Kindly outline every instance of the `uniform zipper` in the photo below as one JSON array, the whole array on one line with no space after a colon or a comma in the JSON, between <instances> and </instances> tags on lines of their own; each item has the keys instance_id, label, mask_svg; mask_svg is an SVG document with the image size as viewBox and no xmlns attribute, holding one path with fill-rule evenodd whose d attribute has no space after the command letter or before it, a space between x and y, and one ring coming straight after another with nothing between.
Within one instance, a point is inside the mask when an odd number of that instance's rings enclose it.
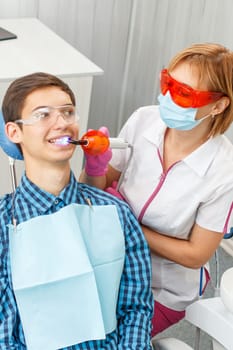
<instances>
[{"instance_id":1,"label":"uniform zipper","mask_svg":"<svg viewBox=\"0 0 233 350\"><path fill-rule=\"evenodd\" d=\"M169 172L179 161L177 161L168 168L165 172L163 171L159 178L159 182L155 189L143 206L141 211L138 217L138 221L141 222L144 216L145 212L149 206L160 190ZM163 168L163 162L158 148L157 152L162 166Z\"/></svg>"}]
</instances>

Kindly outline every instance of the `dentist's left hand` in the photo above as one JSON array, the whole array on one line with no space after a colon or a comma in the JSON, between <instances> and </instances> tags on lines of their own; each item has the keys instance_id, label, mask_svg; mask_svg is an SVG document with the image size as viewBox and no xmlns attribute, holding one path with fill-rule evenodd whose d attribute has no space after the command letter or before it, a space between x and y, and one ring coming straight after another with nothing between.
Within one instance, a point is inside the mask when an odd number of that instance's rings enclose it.
<instances>
[{"instance_id":1,"label":"dentist's left hand","mask_svg":"<svg viewBox=\"0 0 233 350\"><path fill-rule=\"evenodd\" d=\"M99 155L91 155L87 154L84 149L85 163L85 171L88 176L104 176L107 172L108 168L108 164L110 160L112 157L112 151L110 147L105 151L105 152ZM98 129L103 133L108 137L109 137L109 132L107 128L103 126Z\"/></svg>"}]
</instances>

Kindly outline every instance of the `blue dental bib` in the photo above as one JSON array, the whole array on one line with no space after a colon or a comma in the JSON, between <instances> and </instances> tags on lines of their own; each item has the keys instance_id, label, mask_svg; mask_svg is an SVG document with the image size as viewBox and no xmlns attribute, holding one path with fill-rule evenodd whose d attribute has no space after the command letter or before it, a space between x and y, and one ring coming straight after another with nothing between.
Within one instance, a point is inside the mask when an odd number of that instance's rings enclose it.
<instances>
[{"instance_id":1,"label":"blue dental bib","mask_svg":"<svg viewBox=\"0 0 233 350\"><path fill-rule=\"evenodd\" d=\"M9 226L10 247L10 262L13 287L25 337L26 345L29 350L54 350L91 340L104 339L106 335L117 328L116 311L120 281L124 263L125 251L124 238L116 207L111 205L107 206L92 206L71 204L53 214L40 216L19 224L16 228L12 225Z\"/></svg>"}]
</instances>

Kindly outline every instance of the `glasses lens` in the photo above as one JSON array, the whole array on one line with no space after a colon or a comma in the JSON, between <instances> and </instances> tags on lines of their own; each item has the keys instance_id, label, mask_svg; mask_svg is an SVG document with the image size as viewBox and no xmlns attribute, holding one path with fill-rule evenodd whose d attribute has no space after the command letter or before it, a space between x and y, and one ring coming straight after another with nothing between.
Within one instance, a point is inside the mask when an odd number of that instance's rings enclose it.
<instances>
[{"instance_id":1,"label":"glasses lens","mask_svg":"<svg viewBox=\"0 0 233 350\"><path fill-rule=\"evenodd\" d=\"M160 88L163 95L165 95L169 89L170 76L169 75L166 69L164 69L161 71L160 78Z\"/></svg>"},{"instance_id":2,"label":"glasses lens","mask_svg":"<svg viewBox=\"0 0 233 350\"><path fill-rule=\"evenodd\" d=\"M64 120L69 124L74 123L76 119L76 111L74 106L68 106L66 107L61 107L60 112Z\"/></svg>"},{"instance_id":3,"label":"glasses lens","mask_svg":"<svg viewBox=\"0 0 233 350\"><path fill-rule=\"evenodd\" d=\"M191 89L183 84L178 82L174 82L170 90L171 96L174 102L180 106L183 107L192 107L193 105L193 93Z\"/></svg>"},{"instance_id":4,"label":"glasses lens","mask_svg":"<svg viewBox=\"0 0 233 350\"><path fill-rule=\"evenodd\" d=\"M160 86L162 94L164 95L169 91L174 102L180 106L185 107L190 107L192 104L192 99L193 101L191 88L190 88L184 84L180 83L171 77L168 72L167 69L163 69L161 72L160 82Z\"/></svg>"},{"instance_id":5,"label":"glasses lens","mask_svg":"<svg viewBox=\"0 0 233 350\"><path fill-rule=\"evenodd\" d=\"M67 124L71 124L79 120L77 116L75 107L71 105L67 105L69 106L49 107L45 107L37 109L32 115L30 119L29 119L27 123L33 124L39 122L45 124L55 123L60 115Z\"/></svg>"},{"instance_id":6,"label":"glasses lens","mask_svg":"<svg viewBox=\"0 0 233 350\"><path fill-rule=\"evenodd\" d=\"M77 116L76 111L74 106L61 106L63 107L59 107L58 110L59 113L63 118L66 122L67 124L71 124L75 122L77 120Z\"/></svg>"},{"instance_id":7,"label":"glasses lens","mask_svg":"<svg viewBox=\"0 0 233 350\"><path fill-rule=\"evenodd\" d=\"M32 123L41 122L39 121L45 122L45 121L50 119L51 112L49 107L43 107L45 108L40 108L34 111L31 117L31 118L27 121Z\"/></svg>"},{"instance_id":8,"label":"glasses lens","mask_svg":"<svg viewBox=\"0 0 233 350\"><path fill-rule=\"evenodd\" d=\"M180 106L185 107L190 107L192 104L192 92L190 88L184 84L180 83L171 77L168 72L167 69L163 69L161 73L160 82L160 86L162 94L164 95L169 91L174 102Z\"/></svg>"}]
</instances>

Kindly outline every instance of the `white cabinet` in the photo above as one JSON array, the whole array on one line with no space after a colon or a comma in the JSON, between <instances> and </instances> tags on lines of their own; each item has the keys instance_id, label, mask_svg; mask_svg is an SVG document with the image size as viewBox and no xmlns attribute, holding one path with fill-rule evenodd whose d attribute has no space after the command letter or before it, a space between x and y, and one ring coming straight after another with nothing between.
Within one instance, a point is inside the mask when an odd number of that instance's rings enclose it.
<instances>
[{"instance_id":1,"label":"white cabinet","mask_svg":"<svg viewBox=\"0 0 233 350\"><path fill-rule=\"evenodd\" d=\"M97 66L42 23L37 18L19 18L15 19L0 19L0 26L16 34L18 39L0 41L0 103L1 103L6 90L10 83L17 78L35 72L47 72L56 75L69 84L75 94L78 109L80 116L80 136L86 131L88 118L89 108L92 86L93 76L98 75L103 73L102 69ZM1 169L0 176L0 195L11 191L11 183L9 173L8 159L4 152L0 148L0 165ZM83 154L82 149L77 149L71 163L77 178L82 166ZM17 161L16 166L18 176L19 178L23 170L23 162Z\"/></svg>"}]
</instances>

